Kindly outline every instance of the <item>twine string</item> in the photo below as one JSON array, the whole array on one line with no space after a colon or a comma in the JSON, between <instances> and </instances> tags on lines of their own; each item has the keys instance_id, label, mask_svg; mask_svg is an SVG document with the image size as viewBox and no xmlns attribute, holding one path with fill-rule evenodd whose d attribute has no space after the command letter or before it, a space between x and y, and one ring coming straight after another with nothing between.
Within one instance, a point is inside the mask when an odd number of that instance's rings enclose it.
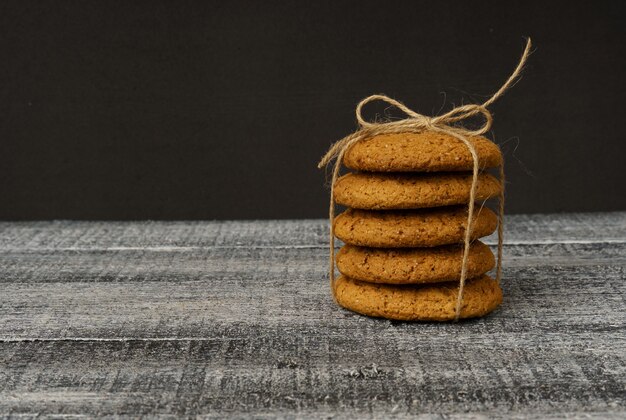
<instances>
[{"instance_id":1,"label":"twine string","mask_svg":"<svg viewBox=\"0 0 626 420\"><path fill-rule=\"evenodd\" d=\"M362 100L356 107L356 117L359 127L356 131L333 144L317 165L319 169L325 167L335 160L332 170L329 213L330 229L330 266L329 270L330 284L333 296L336 300L335 263L335 239L334 230L335 212L334 189L345 153L355 144L364 139L379 135L412 132L434 131L452 136L464 144L470 152L473 161L472 180L469 199L459 286L455 308L455 322L460 318L465 284L467 277L469 253L474 219L476 191L479 171L479 159L475 148L468 138L484 134L490 130L493 122L492 114L487 108L507 91L518 79L530 54L532 43L528 37L525 48L516 68L499 90L482 104L470 104L459 106L444 114L432 117L419 114L400 102L385 95L372 95ZM363 106L376 101L383 101L399 109L409 117L400 120L385 122L370 122L365 120L362 115ZM502 267L503 226L504 208L504 171L502 163L499 167L500 189L498 212L496 282L500 282ZM455 124L474 117L482 117L483 122L478 128L471 130L461 125Z\"/></svg>"}]
</instances>

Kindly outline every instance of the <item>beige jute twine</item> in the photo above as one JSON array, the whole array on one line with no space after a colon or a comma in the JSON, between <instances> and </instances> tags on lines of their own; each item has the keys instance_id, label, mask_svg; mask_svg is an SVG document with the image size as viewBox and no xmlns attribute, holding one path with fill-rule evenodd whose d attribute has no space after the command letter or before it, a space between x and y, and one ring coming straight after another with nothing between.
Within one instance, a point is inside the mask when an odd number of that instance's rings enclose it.
<instances>
[{"instance_id":1,"label":"beige jute twine","mask_svg":"<svg viewBox=\"0 0 626 420\"><path fill-rule=\"evenodd\" d=\"M356 107L356 116L359 126L358 130L333 144L318 164L318 168L323 168L335 159L332 171L329 214L330 228L330 283L333 296L336 301L335 272L335 243L334 226L335 212L334 189L345 153L357 142L377 135L398 133L431 131L449 134L467 146L473 160L473 173L469 199L467 221L464 238L464 245L459 286L455 309L455 322L460 318L464 288L467 277L467 267L474 217L475 198L479 169L479 162L477 152L468 138L481 135L489 131L492 125L493 119L488 107L506 92L520 76L531 50L531 39L528 38L524 51L516 68L500 89L482 104L470 104L459 106L440 116L430 117L415 112L402 103L384 95L372 95L362 100ZM362 108L367 104L375 101L383 101L403 111L408 117L401 120L386 122L368 122L362 118ZM500 282L502 267L503 226L504 206L504 171L502 163L499 168L499 175L501 187L498 212L496 282ZM457 124L474 116L482 116L485 122L477 129L471 130Z\"/></svg>"}]
</instances>

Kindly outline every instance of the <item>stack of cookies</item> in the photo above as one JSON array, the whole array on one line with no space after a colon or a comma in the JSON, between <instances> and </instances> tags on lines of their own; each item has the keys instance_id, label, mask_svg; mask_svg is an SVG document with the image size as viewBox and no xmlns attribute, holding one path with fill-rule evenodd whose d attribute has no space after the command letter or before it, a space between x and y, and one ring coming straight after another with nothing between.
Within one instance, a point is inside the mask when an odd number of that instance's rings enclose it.
<instances>
[{"instance_id":1,"label":"stack of cookies","mask_svg":"<svg viewBox=\"0 0 626 420\"><path fill-rule=\"evenodd\" d=\"M427 132L378 135L356 143L345 153L343 165L356 171L338 178L334 188L334 200L348 209L334 219L334 234L345 243L336 256L337 266L342 275L337 279L335 292L338 303L346 308L366 315L401 320L430 320L445 321L454 319L461 272L464 238L467 220L467 209L472 181L473 159L467 147L457 139L445 133ZM498 223L496 214L483 205L485 201L500 194L501 184L491 174L481 171L478 178L472 237L460 318L480 317L494 310L502 302L502 292L497 282L486 274L495 266L495 258L489 247L477 239L495 232ZM476 149L481 170L500 166L502 158L499 148L485 137L468 138Z\"/></svg>"}]
</instances>

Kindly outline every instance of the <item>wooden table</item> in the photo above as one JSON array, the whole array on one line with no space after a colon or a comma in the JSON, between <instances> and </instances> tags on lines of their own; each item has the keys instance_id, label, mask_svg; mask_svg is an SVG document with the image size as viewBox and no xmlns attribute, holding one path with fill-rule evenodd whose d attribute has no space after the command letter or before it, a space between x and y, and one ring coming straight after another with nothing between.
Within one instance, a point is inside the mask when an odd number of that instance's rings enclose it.
<instances>
[{"instance_id":1,"label":"wooden table","mask_svg":"<svg viewBox=\"0 0 626 420\"><path fill-rule=\"evenodd\" d=\"M405 417L421 414L471 414L493 417L574 417L624 418L626 414L626 350L625 319L626 213L512 216L507 219L503 288L506 294L502 307L487 318L457 323L404 323L363 317L336 307L330 296L327 281L327 226L324 220L229 222L45 222L0 224L0 415L172 415L318 417Z\"/></svg>"}]
</instances>

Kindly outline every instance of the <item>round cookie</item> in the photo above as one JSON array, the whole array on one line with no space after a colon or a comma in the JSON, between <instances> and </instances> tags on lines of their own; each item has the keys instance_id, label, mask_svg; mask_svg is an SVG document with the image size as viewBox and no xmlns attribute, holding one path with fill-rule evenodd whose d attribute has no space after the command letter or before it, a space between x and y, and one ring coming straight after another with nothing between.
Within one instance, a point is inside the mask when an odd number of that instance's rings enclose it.
<instances>
[{"instance_id":1,"label":"round cookie","mask_svg":"<svg viewBox=\"0 0 626 420\"><path fill-rule=\"evenodd\" d=\"M431 209L375 211L348 209L334 219L334 232L336 237L349 244L368 247L387 248L430 247L449 244L460 243L464 241L465 227L467 220L467 206L453 206ZM476 239L489 235L494 232L497 226L497 216L489 209L477 203L475 207L471 239Z\"/></svg>"},{"instance_id":2,"label":"round cookie","mask_svg":"<svg viewBox=\"0 0 626 420\"><path fill-rule=\"evenodd\" d=\"M452 245L429 248L422 248L386 249L361 247L350 245L344 245L336 255L336 261L339 271L346 276L358 280L376 283L397 284L413 284L451 281L460 279L463 251L463 245ZM495 264L495 258L489 247L480 241L475 241L470 247L467 266L469 278L480 276L493 268Z\"/></svg>"},{"instance_id":3,"label":"round cookie","mask_svg":"<svg viewBox=\"0 0 626 420\"><path fill-rule=\"evenodd\" d=\"M378 284L358 281L341 275L336 281L335 288L335 294L337 301L342 307L367 316L380 317L397 320L416 321L449 321L454 319L456 302L459 288L457 282L450 282L431 285L413 285L405 286ZM466 281L463 297L460 318L468 318L484 316L495 309L502 301L502 292L497 282L486 275Z\"/></svg>"},{"instance_id":4,"label":"round cookie","mask_svg":"<svg viewBox=\"0 0 626 420\"><path fill-rule=\"evenodd\" d=\"M466 145L458 139L447 134L431 131L426 131L419 133L404 133L379 135L357 142L346 152L343 161L345 166L357 170L379 172L429 172L452 171L471 171L473 167L473 159ZM480 169L496 167L502 163L502 157L499 147L485 137L477 136L468 139L475 148L479 159Z\"/></svg>"},{"instance_id":5,"label":"round cookie","mask_svg":"<svg viewBox=\"0 0 626 420\"><path fill-rule=\"evenodd\" d=\"M422 173L400 174L368 173L349 173L338 179L333 190L335 200L338 204L353 208L381 210L390 209L412 209L444 206L468 203L472 181L472 173L448 173L426 174ZM478 177L475 201L483 201L498 195L500 191L500 183L494 176L482 172Z\"/></svg>"}]
</instances>

